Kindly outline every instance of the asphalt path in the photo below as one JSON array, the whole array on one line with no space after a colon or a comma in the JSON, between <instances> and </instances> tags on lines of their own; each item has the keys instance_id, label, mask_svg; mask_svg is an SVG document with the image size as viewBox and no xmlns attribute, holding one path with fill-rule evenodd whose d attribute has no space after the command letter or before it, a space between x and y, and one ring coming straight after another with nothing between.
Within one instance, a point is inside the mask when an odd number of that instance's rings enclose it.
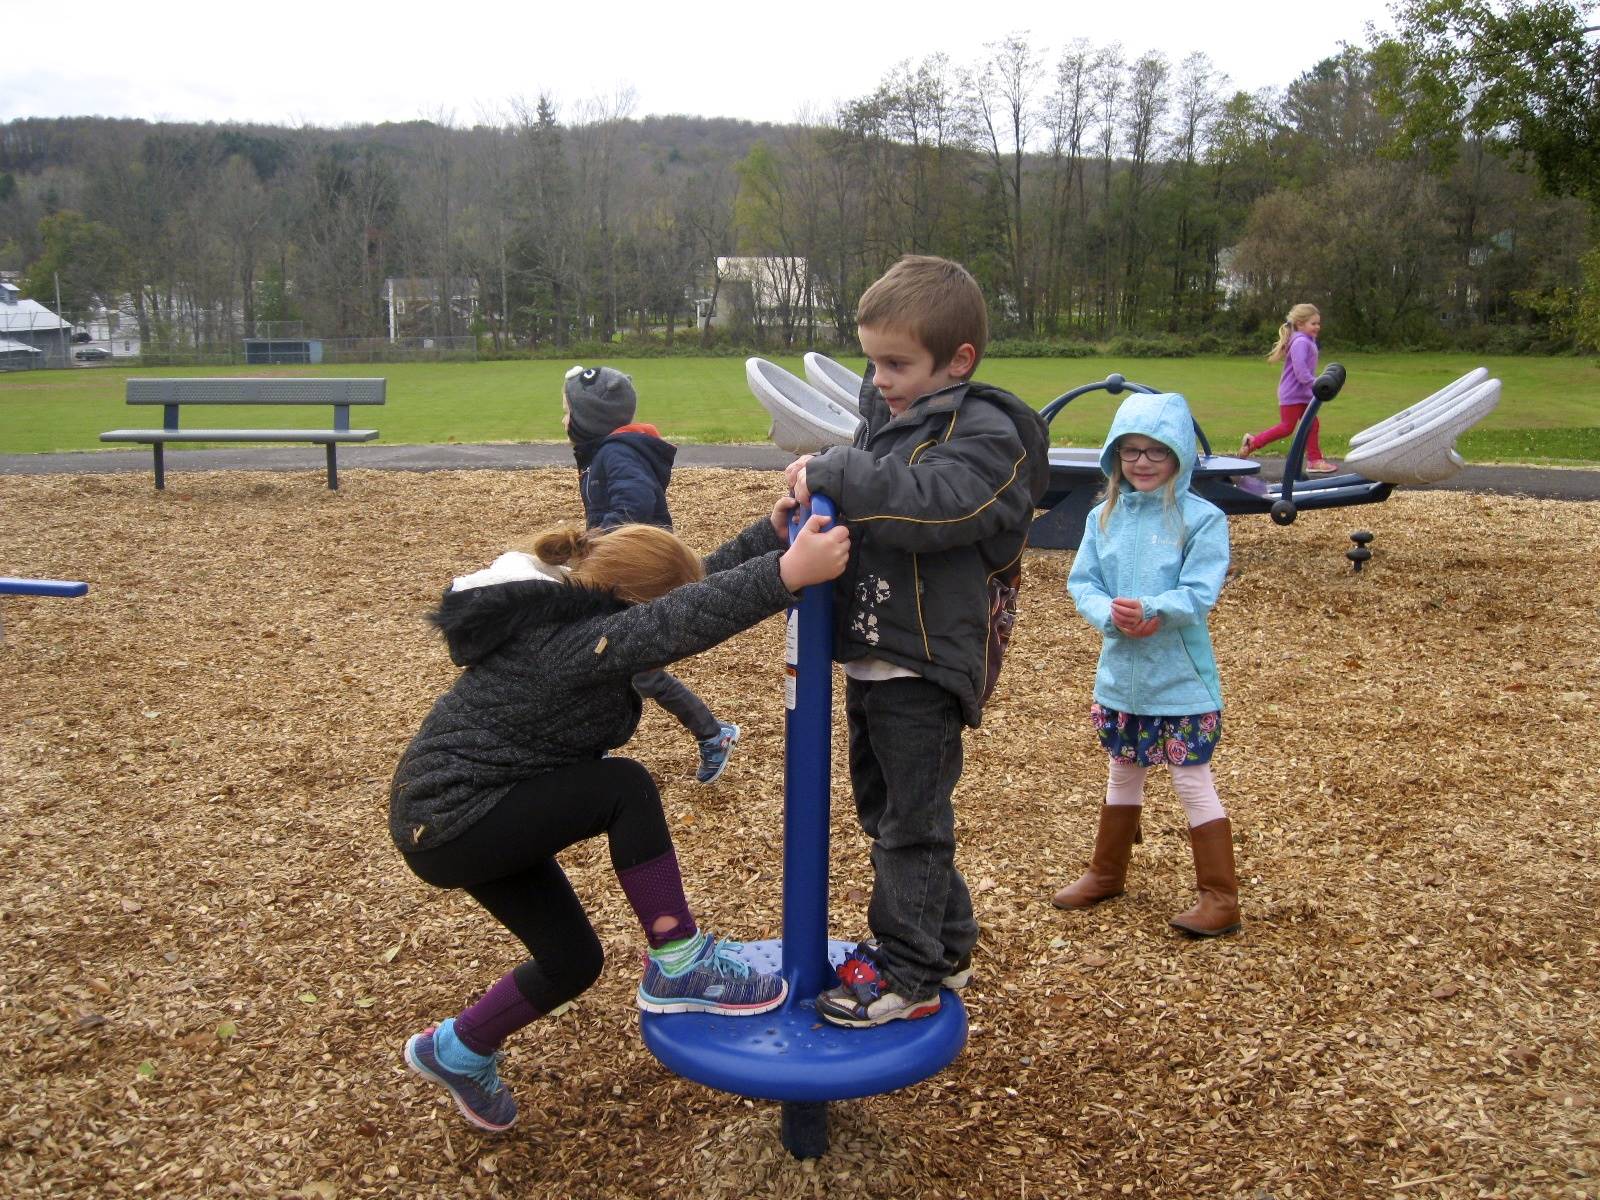
<instances>
[{"instance_id":1,"label":"asphalt path","mask_svg":"<svg viewBox=\"0 0 1600 1200\"><path fill-rule=\"evenodd\" d=\"M339 448L340 470L378 469L416 471L465 470L515 470L573 466L572 450L566 443L520 443L417 445L350 444ZM1600 501L1600 470L1470 464L1449 480L1415 490L1462 491L1580 501ZM164 460L170 484L187 471L322 471L326 462L320 446L258 447L189 450L169 447ZM148 448L0 456L0 475L145 473L153 477L152 454ZM680 444L676 466L779 471L794 457L772 444ZM1262 458L1262 479L1281 478L1282 459Z\"/></svg>"}]
</instances>

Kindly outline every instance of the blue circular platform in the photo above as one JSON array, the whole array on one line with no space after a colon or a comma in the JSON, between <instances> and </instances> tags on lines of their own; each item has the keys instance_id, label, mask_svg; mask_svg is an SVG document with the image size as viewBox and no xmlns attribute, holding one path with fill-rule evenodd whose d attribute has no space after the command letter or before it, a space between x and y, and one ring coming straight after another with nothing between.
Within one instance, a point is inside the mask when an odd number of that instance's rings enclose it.
<instances>
[{"instance_id":1,"label":"blue circular platform","mask_svg":"<svg viewBox=\"0 0 1600 1200\"><path fill-rule=\"evenodd\" d=\"M968 1023L964 1007L954 992L945 989L940 1010L931 1017L862 1029L838 1027L821 1019L814 1010L815 995L796 995L792 979L791 992L780 1009L754 1017L641 1013L641 1031L647 1047L669 1070L704 1085L746 1097L791 1102L823 1102L864 1097L904 1087L932 1076L953 1061L965 1044ZM745 943L740 955L761 971L781 970L782 939ZM854 943L833 940L827 945L830 963L837 964Z\"/></svg>"}]
</instances>

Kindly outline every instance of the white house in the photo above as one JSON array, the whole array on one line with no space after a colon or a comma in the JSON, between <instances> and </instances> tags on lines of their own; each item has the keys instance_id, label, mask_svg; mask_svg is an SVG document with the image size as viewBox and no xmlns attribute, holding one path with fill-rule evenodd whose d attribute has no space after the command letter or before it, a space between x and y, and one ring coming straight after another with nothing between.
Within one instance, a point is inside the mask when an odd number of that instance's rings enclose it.
<instances>
[{"instance_id":1,"label":"white house","mask_svg":"<svg viewBox=\"0 0 1600 1200\"><path fill-rule=\"evenodd\" d=\"M714 303L711 297L695 299L697 322L702 325L723 326L737 323L741 318L762 325L797 325L804 321L807 309L819 324L828 323L829 295L822 281L810 273L808 261L804 256L728 256L716 258L716 268L719 282Z\"/></svg>"},{"instance_id":2,"label":"white house","mask_svg":"<svg viewBox=\"0 0 1600 1200\"><path fill-rule=\"evenodd\" d=\"M20 289L10 282L0 282L0 338L36 349L42 353L46 366L64 366L69 362L71 325L36 301L20 298Z\"/></svg>"}]
</instances>

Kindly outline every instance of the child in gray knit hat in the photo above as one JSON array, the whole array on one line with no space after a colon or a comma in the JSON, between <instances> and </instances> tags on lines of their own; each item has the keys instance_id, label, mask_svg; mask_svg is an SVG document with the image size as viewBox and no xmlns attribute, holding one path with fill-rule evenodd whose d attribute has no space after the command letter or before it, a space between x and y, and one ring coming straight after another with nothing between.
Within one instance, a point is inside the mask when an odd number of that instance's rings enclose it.
<instances>
[{"instance_id":1,"label":"child in gray knit hat","mask_svg":"<svg viewBox=\"0 0 1600 1200\"><path fill-rule=\"evenodd\" d=\"M608 528L627 523L643 523L671 529L672 523L666 495L677 447L665 441L653 425L635 422L637 394L630 377L610 367L589 367L573 366L566 374L563 387L564 422L579 470L579 486L588 528ZM721 722L685 684L664 670L651 670L634 677L636 691L664 707L698 739L700 754L697 781L709 785L722 775L741 729L735 724Z\"/></svg>"}]
</instances>

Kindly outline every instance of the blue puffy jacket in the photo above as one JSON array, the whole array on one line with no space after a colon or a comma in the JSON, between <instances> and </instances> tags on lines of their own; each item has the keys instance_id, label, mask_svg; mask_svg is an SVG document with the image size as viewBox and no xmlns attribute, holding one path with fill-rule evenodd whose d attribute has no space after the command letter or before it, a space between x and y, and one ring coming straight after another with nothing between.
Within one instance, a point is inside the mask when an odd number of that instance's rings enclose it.
<instances>
[{"instance_id":1,"label":"blue puffy jacket","mask_svg":"<svg viewBox=\"0 0 1600 1200\"><path fill-rule=\"evenodd\" d=\"M607 528L633 522L673 528L666 494L677 448L661 438L652 424L630 424L616 430L604 438L574 446L574 452L579 468L579 491L584 505L587 528Z\"/></svg>"},{"instance_id":2,"label":"blue puffy jacket","mask_svg":"<svg viewBox=\"0 0 1600 1200\"><path fill-rule=\"evenodd\" d=\"M1223 585L1230 556L1226 518L1218 508L1189 490L1197 449L1192 417L1183 395L1133 395L1120 406L1101 453L1101 467L1109 479L1117 439L1135 433L1162 442L1177 454L1176 506L1167 506L1163 489L1141 494L1125 480L1105 530L1100 527L1105 501L1091 511L1069 575L1068 589L1081 615L1104 636L1094 687L1094 699L1105 707L1139 715L1164 716L1188 715L1223 709L1220 684L1206 621ZM1111 618L1111 600L1120 597L1141 599L1145 617L1159 616L1160 628L1147 638L1129 638L1117 630Z\"/></svg>"}]
</instances>

